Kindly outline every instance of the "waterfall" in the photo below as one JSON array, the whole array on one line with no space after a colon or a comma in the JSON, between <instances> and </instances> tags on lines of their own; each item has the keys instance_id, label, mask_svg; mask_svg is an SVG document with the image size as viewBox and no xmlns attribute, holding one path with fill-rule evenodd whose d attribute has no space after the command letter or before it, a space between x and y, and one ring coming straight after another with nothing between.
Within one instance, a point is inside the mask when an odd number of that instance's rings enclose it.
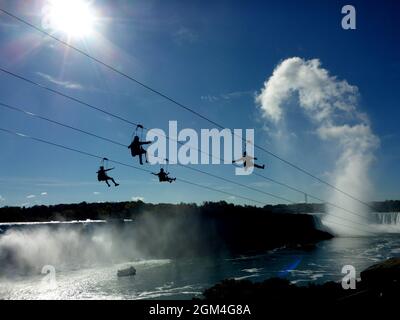
<instances>
[{"instance_id":1,"label":"waterfall","mask_svg":"<svg viewBox=\"0 0 400 320\"><path fill-rule=\"evenodd\" d=\"M375 217L375 223L382 225L395 225L400 226L400 212L383 212L381 213L373 213L373 214Z\"/></svg>"},{"instance_id":2,"label":"waterfall","mask_svg":"<svg viewBox=\"0 0 400 320\"><path fill-rule=\"evenodd\" d=\"M363 228L365 230L369 233L364 235L372 236L386 233L396 234L400 233L400 212L374 212L369 214L368 221ZM315 213L310 215L312 215L314 220L314 224L316 228L324 231L331 232L332 230L324 224L324 220L328 214L324 213ZM361 224L360 229L361 231Z\"/></svg>"}]
</instances>

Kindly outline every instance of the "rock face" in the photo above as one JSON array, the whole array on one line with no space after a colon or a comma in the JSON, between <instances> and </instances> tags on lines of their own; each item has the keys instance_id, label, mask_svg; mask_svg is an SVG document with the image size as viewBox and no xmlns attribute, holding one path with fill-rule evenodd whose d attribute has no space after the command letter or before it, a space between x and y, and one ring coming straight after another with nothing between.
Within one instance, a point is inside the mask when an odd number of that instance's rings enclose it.
<instances>
[{"instance_id":1,"label":"rock face","mask_svg":"<svg viewBox=\"0 0 400 320\"><path fill-rule=\"evenodd\" d=\"M365 270L361 272L360 275L363 283L364 281L366 285L371 285L375 287L391 285L400 284L400 258L392 258L385 261L376 264L371 266Z\"/></svg>"}]
</instances>

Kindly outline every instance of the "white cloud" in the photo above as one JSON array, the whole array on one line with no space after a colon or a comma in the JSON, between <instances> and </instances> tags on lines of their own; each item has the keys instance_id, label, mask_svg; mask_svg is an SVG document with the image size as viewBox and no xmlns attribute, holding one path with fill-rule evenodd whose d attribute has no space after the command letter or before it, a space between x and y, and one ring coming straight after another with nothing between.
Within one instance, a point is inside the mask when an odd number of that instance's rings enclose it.
<instances>
[{"instance_id":1,"label":"white cloud","mask_svg":"<svg viewBox=\"0 0 400 320\"><path fill-rule=\"evenodd\" d=\"M198 39L198 35L192 30L186 27L180 27L173 35L174 41L179 44L189 43L193 43L197 41Z\"/></svg>"},{"instance_id":2,"label":"white cloud","mask_svg":"<svg viewBox=\"0 0 400 320\"><path fill-rule=\"evenodd\" d=\"M100 192L93 192L94 195L100 195Z\"/></svg>"},{"instance_id":3,"label":"white cloud","mask_svg":"<svg viewBox=\"0 0 400 320\"><path fill-rule=\"evenodd\" d=\"M36 197L35 195L31 194L32 195L29 195L25 198L29 199L32 199Z\"/></svg>"},{"instance_id":4,"label":"white cloud","mask_svg":"<svg viewBox=\"0 0 400 320\"><path fill-rule=\"evenodd\" d=\"M94 182L76 181L67 182L59 181L51 181L47 182L35 183L36 186L45 188L52 187L59 187L64 188L68 187L70 188L75 187L90 186L94 186L98 185L98 182Z\"/></svg>"},{"instance_id":5,"label":"white cloud","mask_svg":"<svg viewBox=\"0 0 400 320\"><path fill-rule=\"evenodd\" d=\"M200 97L202 101L203 100L209 102L227 101L239 98L247 95L248 96L249 96L255 93L252 91L233 91L235 92L223 93L225 94L211 95L204 95Z\"/></svg>"},{"instance_id":6,"label":"white cloud","mask_svg":"<svg viewBox=\"0 0 400 320\"><path fill-rule=\"evenodd\" d=\"M1 195L0 196L0 202L5 202L5 198Z\"/></svg>"},{"instance_id":7,"label":"white cloud","mask_svg":"<svg viewBox=\"0 0 400 320\"><path fill-rule=\"evenodd\" d=\"M46 192L42 192L41 195L43 196L47 196L49 194Z\"/></svg>"},{"instance_id":8,"label":"white cloud","mask_svg":"<svg viewBox=\"0 0 400 320\"><path fill-rule=\"evenodd\" d=\"M204 95L200 97L202 101L203 100L209 102L215 102L220 100L220 96L212 95Z\"/></svg>"},{"instance_id":9,"label":"white cloud","mask_svg":"<svg viewBox=\"0 0 400 320\"><path fill-rule=\"evenodd\" d=\"M67 89L82 90L84 89L83 85L80 84L76 82L66 81L59 80L47 74L40 72L35 73L48 81L52 83L63 87Z\"/></svg>"},{"instance_id":10,"label":"white cloud","mask_svg":"<svg viewBox=\"0 0 400 320\"><path fill-rule=\"evenodd\" d=\"M138 196L134 196L130 199L133 201L142 201L143 202L144 201L144 197Z\"/></svg>"}]
</instances>

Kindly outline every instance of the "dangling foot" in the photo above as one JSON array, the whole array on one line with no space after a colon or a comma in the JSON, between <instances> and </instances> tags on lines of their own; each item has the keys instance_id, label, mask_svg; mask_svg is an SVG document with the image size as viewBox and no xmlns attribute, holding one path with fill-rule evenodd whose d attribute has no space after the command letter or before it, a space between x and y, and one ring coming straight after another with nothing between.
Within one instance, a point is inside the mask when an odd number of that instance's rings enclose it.
<instances>
[{"instance_id":1,"label":"dangling foot","mask_svg":"<svg viewBox=\"0 0 400 320\"><path fill-rule=\"evenodd\" d=\"M266 168L265 167L264 163L262 166L262 169Z\"/></svg>"},{"instance_id":2,"label":"dangling foot","mask_svg":"<svg viewBox=\"0 0 400 320\"><path fill-rule=\"evenodd\" d=\"M115 187L119 186L119 183L115 183Z\"/></svg>"}]
</instances>

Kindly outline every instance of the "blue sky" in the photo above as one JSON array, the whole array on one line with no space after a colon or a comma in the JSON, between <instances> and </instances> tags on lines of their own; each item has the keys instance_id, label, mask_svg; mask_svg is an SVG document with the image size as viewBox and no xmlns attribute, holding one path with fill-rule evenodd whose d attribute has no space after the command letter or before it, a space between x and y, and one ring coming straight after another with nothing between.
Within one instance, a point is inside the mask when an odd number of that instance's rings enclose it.
<instances>
[{"instance_id":1,"label":"blue sky","mask_svg":"<svg viewBox=\"0 0 400 320\"><path fill-rule=\"evenodd\" d=\"M369 173L375 192L373 200L399 199L399 191L400 129L398 125L400 92L399 4L394 1L370 2L352 1L357 11L357 30L341 29L341 9L345 1L251 1L96 1L91 4L99 18L93 36L71 39L72 44L169 95L229 128L254 128L257 144L265 147L325 179L329 178L338 156L329 145L312 135L308 120L298 111L291 114L288 131L294 137L289 150L284 145L271 141L272 125L263 118L254 98L279 63L287 58L318 59L331 75L358 87L359 97L358 108L369 116L372 130L381 141ZM111 174L122 183L119 188L110 188L96 181L97 160L9 135L0 134L0 206L102 201L122 201L141 198L149 202L200 202L208 200L225 200L241 204L243 200L182 184L159 184L151 175L119 166ZM169 120L177 120L179 128L213 128L210 124L200 119L71 50L0 13L0 66L151 128L167 128ZM11 104L94 133L129 144L134 127L84 108L80 105L0 73L0 101ZM138 159L131 159L129 150L0 108L0 126L136 165ZM259 162L266 163L265 175L326 198L332 191L265 154L258 153ZM229 165L211 166L202 165L197 168L297 201L303 201L303 196L254 176L242 177L234 176L234 167ZM173 175L218 189L252 198L265 203L282 202L261 194L177 167L169 166ZM1 1L1 7L36 25L41 25L44 1ZM55 32L58 37L65 39L65 33Z\"/></svg>"}]
</instances>

